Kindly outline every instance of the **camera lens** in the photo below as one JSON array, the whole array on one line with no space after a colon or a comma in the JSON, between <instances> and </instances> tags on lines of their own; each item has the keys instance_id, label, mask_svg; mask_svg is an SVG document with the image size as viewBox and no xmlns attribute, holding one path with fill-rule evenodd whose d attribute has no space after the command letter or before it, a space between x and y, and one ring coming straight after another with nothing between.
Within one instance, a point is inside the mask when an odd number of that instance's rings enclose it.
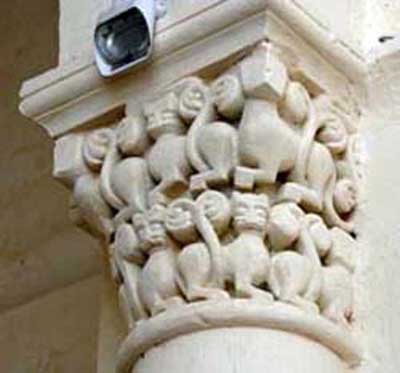
<instances>
[{"instance_id":1,"label":"camera lens","mask_svg":"<svg viewBox=\"0 0 400 373\"><path fill-rule=\"evenodd\" d=\"M133 8L99 25L96 30L95 35L96 46L103 59L109 64L116 68L120 66L137 60L146 56L150 47L150 33L145 19L141 11L136 8Z\"/></svg>"}]
</instances>

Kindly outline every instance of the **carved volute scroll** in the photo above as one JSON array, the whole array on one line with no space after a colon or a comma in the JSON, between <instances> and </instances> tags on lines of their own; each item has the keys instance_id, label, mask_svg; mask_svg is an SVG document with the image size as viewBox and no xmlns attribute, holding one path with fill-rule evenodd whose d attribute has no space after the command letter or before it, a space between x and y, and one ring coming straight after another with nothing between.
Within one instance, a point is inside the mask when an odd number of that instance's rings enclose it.
<instances>
[{"instance_id":1,"label":"carved volute scroll","mask_svg":"<svg viewBox=\"0 0 400 373\"><path fill-rule=\"evenodd\" d=\"M76 220L107 241L113 277L119 288L120 304L132 334L139 328L158 335L161 341L163 328L177 328L176 334L185 334L202 326L177 326L180 316L187 321L192 311L207 316L209 303L211 312L222 306L221 319L229 317L230 305L236 310L242 309L241 323L285 326L276 315L287 312L296 328L323 340L328 329L337 333L350 333L353 314L353 290L352 281L357 251L352 217L357 204L359 179L356 125L350 115L338 106L328 92L316 95L292 76L289 69L280 58L278 49L264 41L228 71L210 81L194 77L185 79L157 99L144 105L141 115L126 117L116 126L94 130L74 137L75 150L81 153L75 170L66 176L73 188ZM123 347L119 372L128 372L134 361L151 342L136 338L134 347ZM341 354L345 348L335 346L332 337L328 343ZM218 316L209 325L218 326ZM170 336L174 332L163 330Z\"/></svg>"}]
</instances>

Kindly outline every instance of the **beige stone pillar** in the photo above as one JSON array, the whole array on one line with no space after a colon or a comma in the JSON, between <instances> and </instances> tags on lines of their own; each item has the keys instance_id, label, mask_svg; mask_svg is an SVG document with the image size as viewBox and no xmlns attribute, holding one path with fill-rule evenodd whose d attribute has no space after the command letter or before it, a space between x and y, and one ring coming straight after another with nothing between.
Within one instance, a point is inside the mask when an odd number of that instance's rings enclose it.
<instances>
[{"instance_id":1,"label":"beige stone pillar","mask_svg":"<svg viewBox=\"0 0 400 373\"><path fill-rule=\"evenodd\" d=\"M71 216L76 223L100 239L107 263L105 292L99 340L99 373L205 372L341 373L359 370L364 353L355 332L354 277L361 254L357 208L363 186L363 153L360 138L360 111L366 78L366 62L345 40L332 37L330 30L293 1L171 1L168 13L157 27L153 62L114 80L102 80L94 66L91 39L98 2L87 0L84 5L62 1L60 67L24 84L21 110L45 128L55 141L54 176L71 189ZM117 299L125 325L122 329L114 304Z\"/></svg>"}]
</instances>

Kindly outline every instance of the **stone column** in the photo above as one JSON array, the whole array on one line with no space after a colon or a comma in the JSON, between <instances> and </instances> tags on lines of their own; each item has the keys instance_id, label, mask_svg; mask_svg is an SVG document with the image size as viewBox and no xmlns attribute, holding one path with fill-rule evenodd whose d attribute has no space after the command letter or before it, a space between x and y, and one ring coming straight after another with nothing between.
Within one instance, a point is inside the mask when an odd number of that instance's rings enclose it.
<instances>
[{"instance_id":1,"label":"stone column","mask_svg":"<svg viewBox=\"0 0 400 373\"><path fill-rule=\"evenodd\" d=\"M154 63L117 80L104 82L91 64L67 73L49 85L40 80L26 85L22 110L42 124L55 139L54 176L71 189L71 215L74 221L102 241L110 273L118 294L120 311L126 322L126 334L116 358L116 373L199 372L343 373L357 367L363 355L353 332L353 275L359 252L357 237L357 201L363 180L359 134L359 114L356 91L364 73L362 60L340 43L332 41L329 34L295 5L271 1L268 8L264 1L216 2L213 7L187 10L190 17L160 29L157 36Z\"/></svg>"}]
</instances>

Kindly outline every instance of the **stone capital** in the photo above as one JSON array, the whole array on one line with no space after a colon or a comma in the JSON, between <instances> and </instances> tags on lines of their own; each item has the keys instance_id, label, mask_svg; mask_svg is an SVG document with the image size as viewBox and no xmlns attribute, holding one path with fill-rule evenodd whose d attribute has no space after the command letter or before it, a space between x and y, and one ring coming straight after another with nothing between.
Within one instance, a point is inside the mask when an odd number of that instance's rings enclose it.
<instances>
[{"instance_id":1,"label":"stone capital","mask_svg":"<svg viewBox=\"0 0 400 373\"><path fill-rule=\"evenodd\" d=\"M55 140L54 176L71 190L71 216L74 222L98 238L104 245L112 279L117 290L120 310L126 322L126 337L118 351L116 373L153 372L161 368L168 372L264 372L266 365L272 373L344 372L361 364L362 353L354 334L354 291L353 278L359 253L357 209L364 178L359 131L359 94L366 71L362 57L349 51L343 42L332 41L328 32L291 1L259 1L213 2L195 13L191 10L174 24L168 17L157 33L153 63L112 81L101 80L92 64L68 72L60 70L50 84L40 78L24 85L21 109L44 127Z\"/></svg>"}]
</instances>

